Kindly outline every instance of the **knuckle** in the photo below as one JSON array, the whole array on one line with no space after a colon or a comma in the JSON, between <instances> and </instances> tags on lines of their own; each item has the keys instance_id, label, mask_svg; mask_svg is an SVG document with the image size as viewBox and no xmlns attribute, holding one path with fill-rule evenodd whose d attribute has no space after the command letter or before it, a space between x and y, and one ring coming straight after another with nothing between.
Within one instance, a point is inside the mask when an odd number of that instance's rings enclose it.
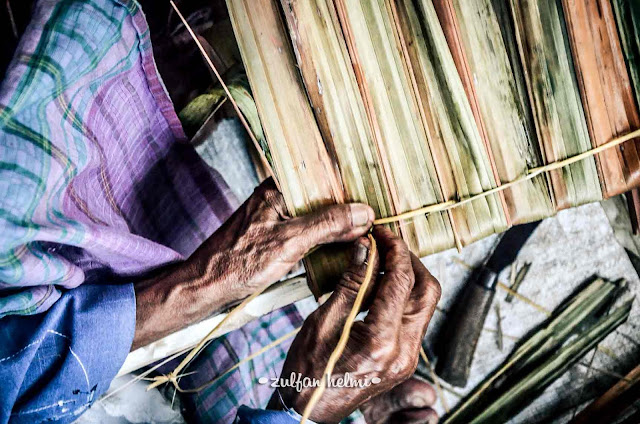
<instances>
[{"instance_id":1,"label":"knuckle","mask_svg":"<svg viewBox=\"0 0 640 424\"><path fill-rule=\"evenodd\" d=\"M423 299L426 306L433 306L437 305L440 300L441 296L442 290L440 283L433 277L429 277L425 283L425 287L426 287Z\"/></svg>"},{"instance_id":2,"label":"knuckle","mask_svg":"<svg viewBox=\"0 0 640 424\"><path fill-rule=\"evenodd\" d=\"M415 371L418 363L417 356L414 358L407 355L400 355L396 360L393 366L395 373L396 378L400 380L405 380L412 376Z\"/></svg>"},{"instance_id":3,"label":"knuckle","mask_svg":"<svg viewBox=\"0 0 640 424\"><path fill-rule=\"evenodd\" d=\"M411 287L413 285L415 278L414 274L404 267L402 267L395 270L393 275L395 282L398 286L398 287L407 288Z\"/></svg>"},{"instance_id":4,"label":"knuckle","mask_svg":"<svg viewBox=\"0 0 640 424\"><path fill-rule=\"evenodd\" d=\"M345 222L350 219L350 210L348 205L338 205L328 209L326 212L326 225L328 225L330 231L337 231L342 230L345 225Z\"/></svg>"},{"instance_id":5,"label":"knuckle","mask_svg":"<svg viewBox=\"0 0 640 424\"><path fill-rule=\"evenodd\" d=\"M432 299L437 303L438 303L440 299L442 294L442 290L441 286L439 282L436 278L432 277L427 281L428 291L431 295Z\"/></svg>"},{"instance_id":6,"label":"knuckle","mask_svg":"<svg viewBox=\"0 0 640 424\"><path fill-rule=\"evenodd\" d=\"M393 361L397 359L397 351L393 343L386 343L383 341L378 340L377 342L371 342L373 343L370 349L370 355L372 360L384 368L388 368Z\"/></svg>"},{"instance_id":7,"label":"knuckle","mask_svg":"<svg viewBox=\"0 0 640 424\"><path fill-rule=\"evenodd\" d=\"M343 274L338 285L348 292L357 294L358 291L362 283L363 277L356 272L350 270L346 270Z\"/></svg>"},{"instance_id":8,"label":"knuckle","mask_svg":"<svg viewBox=\"0 0 640 424\"><path fill-rule=\"evenodd\" d=\"M283 195L275 187L271 180L262 184L255 189L254 194L268 207L280 213L286 211L285 201Z\"/></svg>"},{"instance_id":9,"label":"knuckle","mask_svg":"<svg viewBox=\"0 0 640 424\"><path fill-rule=\"evenodd\" d=\"M401 239L397 237L394 237L390 242L390 246L391 250L397 253L408 253L409 251L407 244Z\"/></svg>"}]
</instances>

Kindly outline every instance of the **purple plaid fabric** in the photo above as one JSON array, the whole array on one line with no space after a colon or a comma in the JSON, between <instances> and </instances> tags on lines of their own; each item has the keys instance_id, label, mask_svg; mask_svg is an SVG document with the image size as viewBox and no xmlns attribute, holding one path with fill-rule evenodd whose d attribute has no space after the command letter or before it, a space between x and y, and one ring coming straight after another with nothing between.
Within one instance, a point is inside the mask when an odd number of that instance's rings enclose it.
<instances>
[{"instance_id":1,"label":"purple plaid fabric","mask_svg":"<svg viewBox=\"0 0 640 424\"><path fill-rule=\"evenodd\" d=\"M282 343L241 366L196 394L183 395L182 399L185 406L185 418L190 422L213 423L232 423L235 418L237 409L241 404L257 409L265 408L273 392L269 384L259 384L258 380L262 377L270 378L279 376L290 345L293 340L292 336ZM240 361L265 346L301 326L304 319L294 304L274 312L248 324L241 328L213 341L192 363L184 373L196 372L181 379L180 386L185 389L199 387L220 375Z\"/></svg>"},{"instance_id":2,"label":"purple plaid fabric","mask_svg":"<svg viewBox=\"0 0 640 424\"><path fill-rule=\"evenodd\" d=\"M186 420L191 423L233 423L240 405L245 405L255 409L265 409L274 389L270 387L271 379L280 376L284 361L294 337L291 337L219 379L213 384L194 394L182 394L181 398L185 407L184 412ZM314 307L314 301L307 299L268 314L248 324L241 328L213 341L191 364L184 373L195 372L181 379L180 385L183 389L196 388L206 384L222 374L243 359L302 326L304 320ZM344 424L366 424L360 412L356 411L344 420ZM258 380L267 378L267 385Z\"/></svg>"},{"instance_id":3,"label":"purple plaid fabric","mask_svg":"<svg viewBox=\"0 0 640 424\"><path fill-rule=\"evenodd\" d=\"M63 1L40 0L0 88L0 303L0 315L26 315L45 311L60 297L60 288L70 289L84 283L104 281L104 274L120 277L134 276L159 266L185 258L193 251L230 215L236 202L223 180L202 161L189 144L177 142L186 138L154 64L147 24L137 2L130 0Z\"/></svg>"}]
</instances>

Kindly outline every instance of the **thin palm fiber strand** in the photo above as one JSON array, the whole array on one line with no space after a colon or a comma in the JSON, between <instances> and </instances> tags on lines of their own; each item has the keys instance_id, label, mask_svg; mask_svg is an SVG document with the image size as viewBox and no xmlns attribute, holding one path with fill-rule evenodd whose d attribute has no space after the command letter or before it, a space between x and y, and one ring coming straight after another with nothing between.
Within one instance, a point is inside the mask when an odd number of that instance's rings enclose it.
<instances>
[{"instance_id":1,"label":"thin palm fiber strand","mask_svg":"<svg viewBox=\"0 0 640 424\"><path fill-rule=\"evenodd\" d=\"M103 402L129 387L137 381L141 380L146 379L146 376L150 374L165 364L185 353L189 349L184 349L171 355L167 357L163 360L152 367L143 372L123 385L112 391L107 393L99 399L99 402Z\"/></svg>"},{"instance_id":2,"label":"thin palm fiber strand","mask_svg":"<svg viewBox=\"0 0 640 424\"><path fill-rule=\"evenodd\" d=\"M640 129L613 139L608 142L574 156L538 167L530 169L527 174L505 184L470 197L465 198L458 201L449 201L437 204L430 205L411 211L400 214L395 216L374 220L374 225L378 225L405 220L420 215L444 211L455 208L473 201L479 198L487 196L511 187L524 181L530 180L546 172L562 168L593 156L608 149L612 148L640 136Z\"/></svg>"},{"instance_id":3,"label":"thin palm fiber strand","mask_svg":"<svg viewBox=\"0 0 640 424\"><path fill-rule=\"evenodd\" d=\"M375 239L369 233L370 248L367 262L367 266L364 279L359 289L352 308L347 318L337 345L330 356L324 371L321 383L315 389L309 401L304 410L300 423L304 424L308 419L325 390L326 386L336 364L343 352L348 341L352 326L361 308L368 287L373 279L373 274L375 258L377 253L377 247Z\"/></svg>"},{"instance_id":4,"label":"thin palm fiber strand","mask_svg":"<svg viewBox=\"0 0 640 424\"><path fill-rule=\"evenodd\" d=\"M287 340L297 335L301 328L296 328L272 342L245 358L244 358L213 379L193 389L181 389L177 387L175 388L181 393L197 393L206 388L212 385L244 364L263 354L267 351L281 344Z\"/></svg>"},{"instance_id":5,"label":"thin palm fiber strand","mask_svg":"<svg viewBox=\"0 0 640 424\"><path fill-rule=\"evenodd\" d=\"M435 373L426 353L421 345L420 350L420 356L427 366L432 377L434 381L438 395L442 403L444 409L446 413L450 413L450 409L446 401L443 390L438 377Z\"/></svg>"},{"instance_id":6,"label":"thin palm fiber strand","mask_svg":"<svg viewBox=\"0 0 640 424\"><path fill-rule=\"evenodd\" d=\"M268 286L265 287L255 292L244 300L236 307L229 312L189 353L174 370L167 375L158 376L154 378L154 382L147 387L148 391L165 383L170 382L175 386L178 391L182 391L177 380L179 374L190 362L205 346L208 341L212 338L216 331L220 328L234 316L238 314L244 307L261 294Z\"/></svg>"}]
</instances>

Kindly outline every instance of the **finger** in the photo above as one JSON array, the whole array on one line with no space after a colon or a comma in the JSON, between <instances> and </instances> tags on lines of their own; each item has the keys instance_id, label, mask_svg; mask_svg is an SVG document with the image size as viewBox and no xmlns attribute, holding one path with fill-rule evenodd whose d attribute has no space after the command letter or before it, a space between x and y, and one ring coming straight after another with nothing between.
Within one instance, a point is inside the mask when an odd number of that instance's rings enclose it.
<instances>
[{"instance_id":1,"label":"finger","mask_svg":"<svg viewBox=\"0 0 640 424\"><path fill-rule=\"evenodd\" d=\"M402 334L409 338L408 340L422 340L440 297L441 293L440 285L415 254L411 253L411 262L415 278L415 282L403 315L403 329Z\"/></svg>"},{"instance_id":2,"label":"finger","mask_svg":"<svg viewBox=\"0 0 640 424\"><path fill-rule=\"evenodd\" d=\"M394 387L389 393L391 396L391 403L388 407L394 411L411 408L423 408L433 406L436 400L436 392L430 384L417 378L409 378L409 379Z\"/></svg>"},{"instance_id":3,"label":"finger","mask_svg":"<svg viewBox=\"0 0 640 424\"><path fill-rule=\"evenodd\" d=\"M370 245L368 238L362 237L354 243L351 260L350 264L343 274L336 288L327 301L314 312L312 319L319 322L317 324L322 326L323 334L332 334L327 341L338 338L340 334L354 302L358 292L364 280L368 264ZM377 275L379 264L379 258L377 254L372 258L373 264L373 275ZM373 291L371 288L374 284L370 284L368 291L369 297Z\"/></svg>"},{"instance_id":4,"label":"finger","mask_svg":"<svg viewBox=\"0 0 640 424\"><path fill-rule=\"evenodd\" d=\"M400 328L406 304L414 284L414 277L410 253L406 244L389 230L381 227L376 227L373 234L378 246L383 263L384 275L379 284L368 315L365 320L366 324L371 326L374 330L395 338Z\"/></svg>"},{"instance_id":5,"label":"finger","mask_svg":"<svg viewBox=\"0 0 640 424\"><path fill-rule=\"evenodd\" d=\"M414 378L410 378L404 382L381 394L362 405L361 408L367 422L379 423L382 422L389 422L389 418L395 413L406 410L423 409L431 407L435 403L436 397L434 389L427 382Z\"/></svg>"},{"instance_id":6,"label":"finger","mask_svg":"<svg viewBox=\"0 0 640 424\"><path fill-rule=\"evenodd\" d=\"M368 262L371 246L369 239L366 237L360 237L353 245L350 264L343 273L340 280L336 286L332 296L338 297L344 302L350 305L354 302L362 284L363 284L369 262ZM377 254L372 257L373 262L372 277L375 279L378 274L379 264L379 257ZM375 280L369 284L363 305L365 305L367 300L371 295L375 286Z\"/></svg>"},{"instance_id":7,"label":"finger","mask_svg":"<svg viewBox=\"0 0 640 424\"><path fill-rule=\"evenodd\" d=\"M254 191L253 195L250 197L249 201L253 200L253 199L263 207L271 214L273 219L288 219L289 215L284 198L281 192L278 190L273 178L269 177L262 182Z\"/></svg>"},{"instance_id":8,"label":"finger","mask_svg":"<svg viewBox=\"0 0 640 424\"><path fill-rule=\"evenodd\" d=\"M354 203L327 206L320 210L291 220L285 223L288 232L292 238L296 242L294 247L297 253L302 254L321 244L352 241L365 234L371 226L375 217L372 208L364 204Z\"/></svg>"}]
</instances>

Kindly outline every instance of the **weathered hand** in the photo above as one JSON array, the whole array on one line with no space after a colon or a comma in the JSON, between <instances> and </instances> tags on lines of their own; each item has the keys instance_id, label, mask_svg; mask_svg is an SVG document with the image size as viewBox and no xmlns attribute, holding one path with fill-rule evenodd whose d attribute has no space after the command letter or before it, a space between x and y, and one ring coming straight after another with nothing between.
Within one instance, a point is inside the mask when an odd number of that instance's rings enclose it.
<instances>
[{"instance_id":1,"label":"weathered hand","mask_svg":"<svg viewBox=\"0 0 640 424\"><path fill-rule=\"evenodd\" d=\"M372 225L374 214L369 206L361 204L347 204L328 206L314 213L292 219L287 214L283 198L276 188L272 180L268 180L257 188L253 194L223 225L184 262L167 267L151 277L136 284L137 319L134 348L151 342L237 302L259 289L280 279L310 250L321 244L352 241L366 233Z\"/></svg>"},{"instance_id":2,"label":"weathered hand","mask_svg":"<svg viewBox=\"0 0 640 424\"><path fill-rule=\"evenodd\" d=\"M223 286L232 294L230 301L242 299L256 290L281 278L310 250L321 244L352 241L366 233L372 225L374 218L373 210L368 206L361 204L347 204L328 206L314 213L291 219L287 214L284 200L280 192L276 190L272 180L268 180L256 189L254 193L213 236L202 245L192 258L199 266L204 268L202 273Z\"/></svg>"},{"instance_id":3,"label":"weathered hand","mask_svg":"<svg viewBox=\"0 0 640 424\"><path fill-rule=\"evenodd\" d=\"M368 424L437 424L439 417L432 407L436 400L436 393L432 386L426 382L417 378L410 378L387 392L377 396L360 406L360 410Z\"/></svg>"},{"instance_id":4,"label":"weathered hand","mask_svg":"<svg viewBox=\"0 0 640 424\"><path fill-rule=\"evenodd\" d=\"M388 391L409 378L416 369L422 339L440 296L440 286L416 256L411 253L404 242L396 237L388 229L376 228L374 234L381 255L375 258L375 268L385 271L369 294L368 313L364 321L354 323L348 343L334 370L332 381L349 374L352 379L359 381L379 381L366 387L356 388L328 387L309 418L317 422L338 422L367 401ZM282 378L287 379L292 374L320 380L327 361L338 340L343 326L364 277L369 240L362 238L357 241L351 265L345 273L330 298L308 318L293 343L283 367ZM281 405L280 396L284 405L302 413L314 389L304 387L300 392L290 387L282 387L272 398L269 406L275 409Z\"/></svg>"}]
</instances>

